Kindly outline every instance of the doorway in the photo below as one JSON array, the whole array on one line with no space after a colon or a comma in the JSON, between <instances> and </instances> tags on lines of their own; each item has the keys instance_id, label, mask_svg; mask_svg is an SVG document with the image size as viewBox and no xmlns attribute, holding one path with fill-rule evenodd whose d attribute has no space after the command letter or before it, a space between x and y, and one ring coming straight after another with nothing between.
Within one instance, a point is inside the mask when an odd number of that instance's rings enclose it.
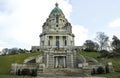
<instances>
[{"instance_id":1,"label":"doorway","mask_svg":"<svg viewBox=\"0 0 120 78\"><path fill-rule=\"evenodd\" d=\"M66 68L67 67L66 64L66 56L55 56L54 59L54 68Z\"/></svg>"}]
</instances>

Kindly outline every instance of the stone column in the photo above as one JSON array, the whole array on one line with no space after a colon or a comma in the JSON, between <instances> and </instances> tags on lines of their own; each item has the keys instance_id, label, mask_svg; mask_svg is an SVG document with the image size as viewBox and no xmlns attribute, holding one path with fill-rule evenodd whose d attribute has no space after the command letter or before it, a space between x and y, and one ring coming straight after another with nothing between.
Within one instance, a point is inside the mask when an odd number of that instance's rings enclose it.
<instances>
[{"instance_id":1,"label":"stone column","mask_svg":"<svg viewBox=\"0 0 120 78\"><path fill-rule=\"evenodd\" d=\"M74 43L74 37L72 37L73 41L73 45L72 46L76 45Z\"/></svg>"},{"instance_id":2,"label":"stone column","mask_svg":"<svg viewBox=\"0 0 120 78\"><path fill-rule=\"evenodd\" d=\"M70 41L70 37L68 35L67 38L67 45L70 46L71 45Z\"/></svg>"},{"instance_id":3,"label":"stone column","mask_svg":"<svg viewBox=\"0 0 120 78\"><path fill-rule=\"evenodd\" d=\"M60 47L63 47L63 37L62 36L58 36L60 37L59 42L60 40Z\"/></svg>"},{"instance_id":4,"label":"stone column","mask_svg":"<svg viewBox=\"0 0 120 78\"><path fill-rule=\"evenodd\" d=\"M53 36L53 46L55 46L56 40L56 36Z\"/></svg>"},{"instance_id":5,"label":"stone column","mask_svg":"<svg viewBox=\"0 0 120 78\"><path fill-rule=\"evenodd\" d=\"M50 41L50 46L53 46L53 36L51 36Z\"/></svg>"},{"instance_id":6,"label":"stone column","mask_svg":"<svg viewBox=\"0 0 120 78\"><path fill-rule=\"evenodd\" d=\"M54 46L53 42L54 43L53 37L55 36L52 36L52 38L51 42L52 40L51 45Z\"/></svg>"},{"instance_id":7,"label":"stone column","mask_svg":"<svg viewBox=\"0 0 120 78\"><path fill-rule=\"evenodd\" d=\"M55 57L55 66L57 69L58 65L58 59L59 58Z\"/></svg>"},{"instance_id":8,"label":"stone column","mask_svg":"<svg viewBox=\"0 0 120 78\"><path fill-rule=\"evenodd\" d=\"M68 36L66 36L67 44L68 47L69 45L69 40Z\"/></svg>"},{"instance_id":9,"label":"stone column","mask_svg":"<svg viewBox=\"0 0 120 78\"><path fill-rule=\"evenodd\" d=\"M47 53L47 58L46 63L47 61L46 66L48 69L49 65L49 55Z\"/></svg>"},{"instance_id":10,"label":"stone column","mask_svg":"<svg viewBox=\"0 0 120 78\"><path fill-rule=\"evenodd\" d=\"M45 37L45 46L48 46L48 41L49 39L46 35Z\"/></svg>"},{"instance_id":11,"label":"stone column","mask_svg":"<svg viewBox=\"0 0 120 78\"><path fill-rule=\"evenodd\" d=\"M64 67L66 67L66 60L65 62L66 59L64 55L63 61L64 63Z\"/></svg>"},{"instance_id":12,"label":"stone column","mask_svg":"<svg viewBox=\"0 0 120 78\"><path fill-rule=\"evenodd\" d=\"M73 54L71 54L71 66L73 69Z\"/></svg>"}]
</instances>

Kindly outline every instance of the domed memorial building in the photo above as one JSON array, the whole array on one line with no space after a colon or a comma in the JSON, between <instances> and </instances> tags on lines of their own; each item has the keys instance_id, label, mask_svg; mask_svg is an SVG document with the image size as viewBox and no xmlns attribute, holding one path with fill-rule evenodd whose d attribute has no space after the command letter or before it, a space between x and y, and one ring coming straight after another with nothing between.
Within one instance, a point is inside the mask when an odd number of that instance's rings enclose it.
<instances>
[{"instance_id":1,"label":"domed memorial building","mask_svg":"<svg viewBox=\"0 0 120 78\"><path fill-rule=\"evenodd\" d=\"M40 35L40 46L33 46L32 49L33 52L40 51L42 51L46 49L54 49L58 48L61 49L65 49L69 48L74 47L74 34L72 32L72 27L71 25L65 17L61 9L59 8L57 3L56 2L55 7L51 12L48 19L46 21L43 25L42 28L43 31L42 32Z\"/></svg>"},{"instance_id":2,"label":"domed memorial building","mask_svg":"<svg viewBox=\"0 0 120 78\"><path fill-rule=\"evenodd\" d=\"M112 72L112 63L104 63L106 64L100 63L96 60L94 58L86 57L77 54L75 49L76 49L77 46L74 46L74 37L75 37L73 33L72 32L72 28L71 23L69 23L65 16L60 8L59 7L57 2L55 5L55 7L51 12L45 23L43 24L42 29L43 30L41 34L39 35L40 39L40 46L32 46L32 51L35 52L42 52L42 54L37 56L26 58L28 59L25 59L23 64L13 63L11 66L11 74L24 75L22 74L26 71L28 72L29 70L29 73L25 73L28 75L34 74L36 76L81 76L79 77L86 76L91 76L92 73L98 73L98 69L101 67L103 69L102 73L106 73L107 71Z\"/></svg>"}]
</instances>

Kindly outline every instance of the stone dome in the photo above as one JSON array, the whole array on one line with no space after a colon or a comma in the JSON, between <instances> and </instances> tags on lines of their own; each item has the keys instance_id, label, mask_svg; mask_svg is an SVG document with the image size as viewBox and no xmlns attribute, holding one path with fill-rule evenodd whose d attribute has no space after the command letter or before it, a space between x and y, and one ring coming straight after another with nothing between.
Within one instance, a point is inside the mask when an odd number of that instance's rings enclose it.
<instances>
[{"instance_id":1,"label":"stone dome","mask_svg":"<svg viewBox=\"0 0 120 78\"><path fill-rule=\"evenodd\" d=\"M58 3L56 3L55 5L56 7L51 11L51 15L53 13L62 13L63 14L62 10L58 7Z\"/></svg>"}]
</instances>

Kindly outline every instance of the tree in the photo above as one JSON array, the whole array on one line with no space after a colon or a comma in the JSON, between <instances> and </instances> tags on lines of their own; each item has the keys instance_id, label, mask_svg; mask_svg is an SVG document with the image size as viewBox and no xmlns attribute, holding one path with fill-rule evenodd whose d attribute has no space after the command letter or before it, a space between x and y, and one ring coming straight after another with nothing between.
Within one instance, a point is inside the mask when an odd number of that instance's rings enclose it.
<instances>
[{"instance_id":1,"label":"tree","mask_svg":"<svg viewBox=\"0 0 120 78\"><path fill-rule=\"evenodd\" d=\"M4 48L3 50L2 48L2 53L1 51L2 55L8 55L6 54L10 55L19 54L25 53L29 53L29 51L28 50L19 48L18 50L18 48L14 48L8 49L9 48Z\"/></svg>"},{"instance_id":2,"label":"tree","mask_svg":"<svg viewBox=\"0 0 120 78\"><path fill-rule=\"evenodd\" d=\"M120 54L120 40L115 36L114 35L112 39L113 39L112 45L113 51L118 53L119 52Z\"/></svg>"},{"instance_id":3,"label":"tree","mask_svg":"<svg viewBox=\"0 0 120 78\"><path fill-rule=\"evenodd\" d=\"M9 53L9 49L8 48L4 48L3 50L2 48L2 54L5 55Z\"/></svg>"},{"instance_id":4,"label":"tree","mask_svg":"<svg viewBox=\"0 0 120 78\"><path fill-rule=\"evenodd\" d=\"M96 40L98 41L99 45L99 49L102 50L106 49L106 48L108 45L109 37L108 36L103 33L105 32L97 32Z\"/></svg>"},{"instance_id":5,"label":"tree","mask_svg":"<svg viewBox=\"0 0 120 78\"><path fill-rule=\"evenodd\" d=\"M98 52L99 46L100 45L96 42L94 42L96 52L97 50Z\"/></svg>"},{"instance_id":6,"label":"tree","mask_svg":"<svg viewBox=\"0 0 120 78\"><path fill-rule=\"evenodd\" d=\"M18 54L28 53L29 51L28 50L19 48L18 50Z\"/></svg>"},{"instance_id":7,"label":"tree","mask_svg":"<svg viewBox=\"0 0 120 78\"><path fill-rule=\"evenodd\" d=\"M18 54L18 48L11 48L13 49L8 49L10 50L9 54L11 55Z\"/></svg>"},{"instance_id":8,"label":"tree","mask_svg":"<svg viewBox=\"0 0 120 78\"><path fill-rule=\"evenodd\" d=\"M97 51L99 45L95 42L94 42L91 40L86 40L84 44L86 52L87 51Z\"/></svg>"}]
</instances>

